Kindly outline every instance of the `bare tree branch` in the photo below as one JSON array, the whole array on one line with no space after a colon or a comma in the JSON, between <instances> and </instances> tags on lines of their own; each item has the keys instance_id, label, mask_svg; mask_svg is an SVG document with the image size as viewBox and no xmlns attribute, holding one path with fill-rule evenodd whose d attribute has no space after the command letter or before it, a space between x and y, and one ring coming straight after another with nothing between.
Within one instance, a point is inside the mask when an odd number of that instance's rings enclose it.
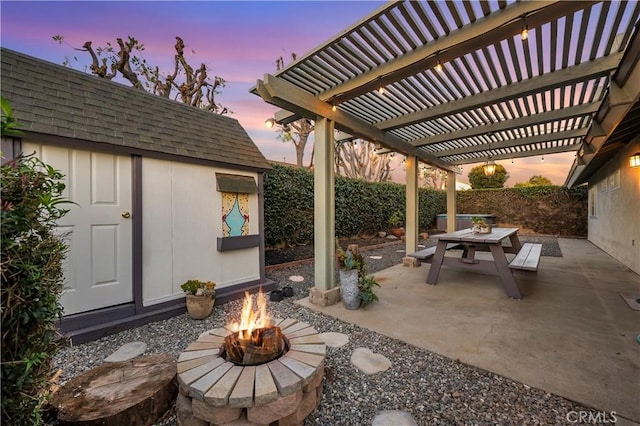
<instances>
[{"instance_id":1,"label":"bare tree branch","mask_svg":"<svg viewBox=\"0 0 640 426\"><path fill-rule=\"evenodd\" d=\"M163 97L170 98L174 89L177 93L174 98L188 105L222 114L230 113L229 110L216 102L216 95L220 94L220 89L227 84L223 78L216 76L210 79L207 67L203 62L195 71L184 56L185 43L180 37L176 38L173 72L163 77L158 66L149 66L141 55L145 47L130 35L125 42L122 38L117 38L118 52L108 42L107 47L94 49L91 41L87 41L81 50L88 52L91 58L90 68L92 73L99 77L111 80L119 74L130 82L133 87L149 91ZM65 41L63 36L57 35L52 38L59 43Z\"/></svg>"},{"instance_id":2,"label":"bare tree branch","mask_svg":"<svg viewBox=\"0 0 640 426\"><path fill-rule=\"evenodd\" d=\"M378 155L375 151L375 144L362 140L354 140L354 141L342 143L336 143L336 153L335 160L337 173L341 174L347 177L352 178L364 179L368 181L385 181L389 179L391 171L390 162L391 158L389 154Z\"/></svg>"}]
</instances>

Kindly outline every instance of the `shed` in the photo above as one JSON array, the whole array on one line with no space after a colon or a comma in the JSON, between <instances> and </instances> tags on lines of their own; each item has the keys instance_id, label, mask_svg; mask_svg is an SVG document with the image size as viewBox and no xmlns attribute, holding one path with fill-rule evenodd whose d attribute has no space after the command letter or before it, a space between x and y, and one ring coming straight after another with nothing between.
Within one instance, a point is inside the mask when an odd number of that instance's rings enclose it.
<instances>
[{"instance_id":1,"label":"shed","mask_svg":"<svg viewBox=\"0 0 640 426\"><path fill-rule=\"evenodd\" d=\"M60 328L77 343L141 324L178 315L185 311L184 295L179 285L190 278L216 282L216 302L223 302L258 289L270 290L275 284L264 277L263 174L270 169L268 162L236 119L212 113L3 48L1 62L2 95L11 105L24 133L21 138L2 139L3 161L20 153L33 153L66 175L66 196L75 203L59 225L71 245L65 264L66 289L61 300L65 312Z\"/></svg>"}]
</instances>

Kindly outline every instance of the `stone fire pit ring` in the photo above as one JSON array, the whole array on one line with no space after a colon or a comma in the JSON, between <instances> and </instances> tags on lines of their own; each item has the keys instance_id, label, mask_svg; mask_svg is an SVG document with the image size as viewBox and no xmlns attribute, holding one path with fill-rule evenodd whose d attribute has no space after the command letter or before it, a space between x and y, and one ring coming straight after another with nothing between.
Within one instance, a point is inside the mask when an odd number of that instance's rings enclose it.
<instances>
[{"instance_id":1,"label":"stone fire pit ring","mask_svg":"<svg viewBox=\"0 0 640 426\"><path fill-rule=\"evenodd\" d=\"M179 392L177 404L177 414L181 424L192 424L196 419L216 426L240 420L256 424L299 425L321 402L326 346L316 330L308 324L291 318L274 320L274 325L278 326L289 343L289 350L281 357L264 364L255 366L239 366L221 357L222 347L226 336L236 331L223 327L204 332L179 355L177 366Z\"/></svg>"}]
</instances>

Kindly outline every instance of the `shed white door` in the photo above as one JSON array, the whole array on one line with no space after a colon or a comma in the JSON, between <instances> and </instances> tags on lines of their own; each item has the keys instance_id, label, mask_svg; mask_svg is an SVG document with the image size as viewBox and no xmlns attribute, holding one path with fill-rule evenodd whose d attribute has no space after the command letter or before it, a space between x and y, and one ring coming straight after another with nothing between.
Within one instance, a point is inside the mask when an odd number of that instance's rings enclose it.
<instances>
[{"instance_id":1,"label":"shed white door","mask_svg":"<svg viewBox=\"0 0 640 426\"><path fill-rule=\"evenodd\" d=\"M70 247L65 264L65 291L61 299L65 316L133 301L132 278L132 217L126 217L131 211L131 157L31 144L24 144L23 153L36 151L41 159L64 173L67 187L64 195L78 205L69 205L70 211L59 223L59 232L66 234L66 240Z\"/></svg>"}]
</instances>

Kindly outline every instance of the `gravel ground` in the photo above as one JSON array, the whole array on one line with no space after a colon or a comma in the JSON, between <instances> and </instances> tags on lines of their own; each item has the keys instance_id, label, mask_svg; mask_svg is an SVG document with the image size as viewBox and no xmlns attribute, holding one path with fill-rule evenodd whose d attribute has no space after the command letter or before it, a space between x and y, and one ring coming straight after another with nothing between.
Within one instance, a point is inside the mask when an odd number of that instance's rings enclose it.
<instances>
[{"instance_id":1,"label":"gravel ground","mask_svg":"<svg viewBox=\"0 0 640 426\"><path fill-rule=\"evenodd\" d=\"M291 285L297 295L281 302L269 302L270 315L284 319L290 317L309 323L320 332L339 332L349 335L349 343L341 348L328 348L325 368L324 395L321 405L307 419L304 425L370 425L376 413L382 410L407 410L420 425L502 424L509 425L535 424L539 425L568 424L567 413L589 409L566 399L464 364L296 305L294 299L306 296L306 290L313 282L313 264L309 262L270 270L266 275L280 286ZM190 320L186 314L119 333L90 343L62 349L55 360L55 367L64 369L60 384L100 363L123 344L134 341L144 341L148 346L146 354L159 353L171 353L177 356L204 331L237 319L241 304L238 300L214 307L214 313L207 319L200 321ZM350 355L356 347L366 347L387 357L393 364L388 371L369 376L363 374L350 364ZM368 272L372 273L399 263L405 254L399 251L403 245L397 244L364 252ZM171 411L159 425L176 425L175 415ZM306 280L301 283L290 282L288 278L293 275L303 276ZM543 238L555 255L561 255L550 239ZM383 256L379 261L368 256ZM424 245L432 245L433 241L427 240Z\"/></svg>"}]
</instances>

